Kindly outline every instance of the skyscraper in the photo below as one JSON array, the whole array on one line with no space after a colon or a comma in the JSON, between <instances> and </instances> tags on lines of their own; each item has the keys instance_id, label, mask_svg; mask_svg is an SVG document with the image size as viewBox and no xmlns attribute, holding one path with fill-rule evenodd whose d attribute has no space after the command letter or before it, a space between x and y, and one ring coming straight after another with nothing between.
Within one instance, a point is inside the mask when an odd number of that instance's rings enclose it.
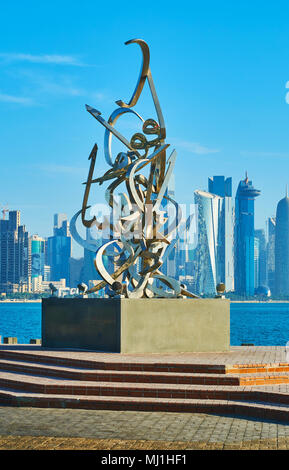
<instances>
[{"instance_id":1,"label":"skyscraper","mask_svg":"<svg viewBox=\"0 0 289 470\"><path fill-rule=\"evenodd\" d=\"M214 176L208 178L208 188L210 193L217 195L223 198L223 199L219 216L218 252L218 276L219 282L225 283L226 291L230 291L234 290L234 251L233 247L234 229L234 219L232 203L232 177L225 178L224 176Z\"/></svg>"},{"instance_id":2,"label":"skyscraper","mask_svg":"<svg viewBox=\"0 0 289 470\"><path fill-rule=\"evenodd\" d=\"M20 225L20 211L9 211L9 219L5 220L5 219L0 220L0 283L1 291L6 292L12 292L18 289L21 284L29 285L30 271L31 267L30 262L30 254L29 237L28 233L23 225Z\"/></svg>"},{"instance_id":3,"label":"skyscraper","mask_svg":"<svg viewBox=\"0 0 289 470\"><path fill-rule=\"evenodd\" d=\"M232 178L230 177L226 178L223 176L214 176L208 178L208 190L210 193L218 195L222 197L232 197Z\"/></svg>"},{"instance_id":4,"label":"skyscraper","mask_svg":"<svg viewBox=\"0 0 289 470\"><path fill-rule=\"evenodd\" d=\"M195 269L194 274L195 280L194 282L196 293L207 295L214 295L216 292L216 286L220 280L220 273L218 263L218 240L220 232L220 223L221 219L220 215L222 210L223 198L201 190L194 191L195 202L198 206L198 243L195 252Z\"/></svg>"},{"instance_id":5,"label":"skyscraper","mask_svg":"<svg viewBox=\"0 0 289 470\"><path fill-rule=\"evenodd\" d=\"M256 197L260 195L260 191L255 189L246 174L245 179L240 181L236 194L235 205L235 287L235 291L242 295L249 296L253 296L255 287L254 278L255 274L254 269L254 202Z\"/></svg>"},{"instance_id":6,"label":"skyscraper","mask_svg":"<svg viewBox=\"0 0 289 470\"><path fill-rule=\"evenodd\" d=\"M260 242L259 238L255 237L254 238L254 287L255 289L259 287L259 280L260 262Z\"/></svg>"},{"instance_id":7,"label":"skyscraper","mask_svg":"<svg viewBox=\"0 0 289 470\"><path fill-rule=\"evenodd\" d=\"M173 249L169 250L167 247L167 256L164 261L162 267L162 273L163 273L174 278L179 276L180 272L179 271L179 266L182 265L180 260L180 256L179 241L177 241ZM170 198L175 199L175 178L173 173L169 181L165 196ZM175 208L172 207L172 203L165 199L164 198L163 205L163 210L168 211L165 216L170 216L175 213ZM165 230L169 225L170 219L165 226Z\"/></svg>"},{"instance_id":8,"label":"skyscraper","mask_svg":"<svg viewBox=\"0 0 289 470\"><path fill-rule=\"evenodd\" d=\"M60 214L54 214L54 228L53 226L54 235L56 234L58 229L62 229L64 223L67 227L68 224L67 219L67 215L63 213L58 213Z\"/></svg>"},{"instance_id":9,"label":"skyscraper","mask_svg":"<svg viewBox=\"0 0 289 470\"><path fill-rule=\"evenodd\" d=\"M286 196L280 200L277 206L276 217L276 225L275 248L275 287L274 291L275 295L284 296L289 296L289 198L286 190Z\"/></svg>"},{"instance_id":10,"label":"skyscraper","mask_svg":"<svg viewBox=\"0 0 289 470\"><path fill-rule=\"evenodd\" d=\"M31 262L31 278L34 278L40 276L40 275L44 277L45 255L45 244L46 246L45 240L37 235L33 235L32 237L31 235L29 242L30 242Z\"/></svg>"},{"instance_id":11,"label":"skyscraper","mask_svg":"<svg viewBox=\"0 0 289 470\"><path fill-rule=\"evenodd\" d=\"M91 229L87 228L86 231L86 240L89 244L92 240L96 245L95 252L94 252L87 250L89 249L84 249L84 261L83 278L83 282L89 285L89 281L97 280L101 280L101 277L96 270L94 263L95 253L97 249L101 247L103 243L103 241L100 235L97 231L94 231L92 236ZM94 237L98 236L98 238Z\"/></svg>"},{"instance_id":12,"label":"skyscraper","mask_svg":"<svg viewBox=\"0 0 289 470\"><path fill-rule=\"evenodd\" d=\"M270 291L274 293L275 283L275 237L276 223L276 219L272 217L270 217L267 221L268 238L267 249L267 281Z\"/></svg>"},{"instance_id":13,"label":"skyscraper","mask_svg":"<svg viewBox=\"0 0 289 470\"><path fill-rule=\"evenodd\" d=\"M66 283L69 287L70 279L70 261L72 250L72 243L69 228L69 223L65 214L56 214L54 217L54 223L53 236L49 237L47 241L47 256L48 264L51 268L51 280L55 281L59 281L62 279L66 279Z\"/></svg>"},{"instance_id":14,"label":"skyscraper","mask_svg":"<svg viewBox=\"0 0 289 470\"><path fill-rule=\"evenodd\" d=\"M256 279L255 285L255 289L262 286L263 287L267 286L268 282L267 281L267 265L266 244L266 240L265 233L264 229L258 229L256 230L255 231L255 238L259 241L258 252L258 276Z\"/></svg>"}]
</instances>

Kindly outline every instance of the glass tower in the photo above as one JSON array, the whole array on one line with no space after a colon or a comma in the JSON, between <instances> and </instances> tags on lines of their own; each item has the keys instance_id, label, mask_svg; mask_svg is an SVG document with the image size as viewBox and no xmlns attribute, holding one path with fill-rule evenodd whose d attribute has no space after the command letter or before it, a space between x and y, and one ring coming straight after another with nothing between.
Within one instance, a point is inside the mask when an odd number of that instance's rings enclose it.
<instances>
[{"instance_id":1,"label":"glass tower","mask_svg":"<svg viewBox=\"0 0 289 470\"><path fill-rule=\"evenodd\" d=\"M53 236L48 238L47 244L48 264L51 268L51 281L58 281L65 278L68 286L70 282L70 261L72 248L72 244L71 237L69 229L69 222L67 221L67 217L63 214L56 214L54 217L54 223Z\"/></svg>"},{"instance_id":2,"label":"glass tower","mask_svg":"<svg viewBox=\"0 0 289 470\"><path fill-rule=\"evenodd\" d=\"M255 284L255 289L259 287L267 287L267 275L266 244L266 240L265 233L264 229L257 229L259 230L255 230L255 238L258 239L259 243L258 265L258 274L257 281Z\"/></svg>"},{"instance_id":3,"label":"glass tower","mask_svg":"<svg viewBox=\"0 0 289 470\"><path fill-rule=\"evenodd\" d=\"M181 261L180 250L180 241L178 240L174 246L174 248L170 250L167 248L168 252L161 269L162 273L163 273L174 278L178 278L181 270L179 266L183 266ZM175 178L174 174L172 174L166 191L165 196L170 198L175 199ZM165 212L165 216L170 217L175 213L175 209L172 203L168 200L164 199L162 204L162 208ZM165 225L165 229L166 231L169 225L169 220Z\"/></svg>"},{"instance_id":4,"label":"glass tower","mask_svg":"<svg viewBox=\"0 0 289 470\"><path fill-rule=\"evenodd\" d=\"M29 236L24 225L20 225L20 211L9 211L9 220L1 219L0 222L0 289L4 292L8 292L18 285L24 284L28 285L29 281L31 265L30 264L30 255Z\"/></svg>"},{"instance_id":5,"label":"glass tower","mask_svg":"<svg viewBox=\"0 0 289 470\"><path fill-rule=\"evenodd\" d=\"M195 262L195 279L194 283L196 292L201 295L216 295L216 285L220 282L218 266L218 242L220 227L219 223L221 210L222 210L223 198L204 191L197 190L194 192L195 202L198 206L198 244L196 249Z\"/></svg>"},{"instance_id":6,"label":"glass tower","mask_svg":"<svg viewBox=\"0 0 289 470\"><path fill-rule=\"evenodd\" d=\"M269 288L272 292L274 292L275 286L275 236L276 224L276 220L274 217L270 217L267 221L268 234L267 253L267 281Z\"/></svg>"},{"instance_id":7,"label":"glass tower","mask_svg":"<svg viewBox=\"0 0 289 470\"><path fill-rule=\"evenodd\" d=\"M30 239L31 262L31 276L32 278L37 277L41 275L44 276L45 256L45 240L37 235L33 235Z\"/></svg>"},{"instance_id":8,"label":"glass tower","mask_svg":"<svg viewBox=\"0 0 289 470\"><path fill-rule=\"evenodd\" d=\"M208 187L209 193L217 195L223 198L220 214L218 241L218 274L219 282L225 283L226 291L230 291L234 290L234 254L233 245L234 229L232 199L232 177L225 178L224 176L214 176L208 178Z\"/></svg>"},{"instance_id":9,"label":"glass tower","mask_svg":"<svg viewBox=\"0 0 289 470\"><path fill-rule=\"evenodd\" d=\"M239 294L247 296L253 296L255 287L254 276L255 278L254 261L254 206L255 198L260 195L260 191L254 188L251 180L250 182L246 173L245 179L240 181L236 194L235 205L235 291Z\"/></svg>"},{"instance_id":10,"label":"glass tower","mask_svg":"<svg viewBox=\"0 0 289 470\"><path fill-rule=\"evenodd\" d=\"M276 219L275 246L275 294L281 296L289 296L289 199L287 193L285 197L277 204Z\"/></svg>"}]
</instances>

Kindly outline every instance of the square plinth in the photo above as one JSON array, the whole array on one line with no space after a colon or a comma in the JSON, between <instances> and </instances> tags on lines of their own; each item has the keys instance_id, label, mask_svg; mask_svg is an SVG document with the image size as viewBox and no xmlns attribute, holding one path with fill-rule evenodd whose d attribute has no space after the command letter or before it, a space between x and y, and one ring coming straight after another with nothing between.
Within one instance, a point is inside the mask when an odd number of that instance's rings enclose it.
<instances>
[{"instance_id":1,"label":"square plinth","mask_svg":"<svg viewBox=\"0 0 289 470\"><path fill-rule=\"evenodd\" d=\"M230 346L230 302L226 299L129 299L75 298L65 299L52 297L42 300L42 347L55 348L83 349L96 351L126 353L165 353L188 352L228 351Z\"/></svg>"}]
</instances>

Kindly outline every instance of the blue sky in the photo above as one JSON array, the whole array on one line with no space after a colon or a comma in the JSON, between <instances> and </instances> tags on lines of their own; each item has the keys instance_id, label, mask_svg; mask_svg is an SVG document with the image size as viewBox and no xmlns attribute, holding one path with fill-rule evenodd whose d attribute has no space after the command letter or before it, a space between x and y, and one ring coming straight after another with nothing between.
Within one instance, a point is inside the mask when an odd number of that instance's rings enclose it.
<instances>
[{"instance_id":1,"label":"blue sky","mask_svg":"<svg viewBox=\"0 0 289 470\"><path fill-rule=\"evenodd\" d=\"M129 100L135 86L141 62L140 50L137 45L124 46L124 42L135 37L144 39L151 48L151 70L166 122L167 140L178 152L175 174L177 200L182 203L192 203L194 189L207 189L207 176L220 175L232 176L234 193L246 170L253 183L262 193L256 201L256 228L265 228L265 219L275 214L277 202L285 195L285 187L289 182L289 105L285 100L289 78L289 2L195 2L102 2L98 1L64 2L7 2L1 6L0 27L0 203L21 211L22 221L32 235L51 236L54 212L66 212L70 218L81 206L85 181L88 173L88 156L95 142L100 146L95 175L107 169L103 155L103 128L85 111L85 103L95 107L107 119L116 106L115 100ZM154 117L152 102L147 86L135 109L145 118ZM128 137L135 131L136 123L130 116L120 124L121 131Z\"/></svg>"}]
</instances>

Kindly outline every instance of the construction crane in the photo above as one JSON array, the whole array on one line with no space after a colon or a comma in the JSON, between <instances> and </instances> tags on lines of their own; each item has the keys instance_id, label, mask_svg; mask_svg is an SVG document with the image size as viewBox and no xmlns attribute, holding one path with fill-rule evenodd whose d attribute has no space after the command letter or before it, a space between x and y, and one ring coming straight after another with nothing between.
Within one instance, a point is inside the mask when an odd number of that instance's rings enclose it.
<instances>
[{"instance_id":1,"label":"construction crane","mask_svg":"<svg viewBox=\"0 0 289 470\"><path fill-rule=\"evenodd\" d=\"M3 220L5 220L6 213L10 212L9 211L9 210L8 206L2 206L2 211L1 211L3 215L2 221Z\"/></svg>"}]
</instances>

